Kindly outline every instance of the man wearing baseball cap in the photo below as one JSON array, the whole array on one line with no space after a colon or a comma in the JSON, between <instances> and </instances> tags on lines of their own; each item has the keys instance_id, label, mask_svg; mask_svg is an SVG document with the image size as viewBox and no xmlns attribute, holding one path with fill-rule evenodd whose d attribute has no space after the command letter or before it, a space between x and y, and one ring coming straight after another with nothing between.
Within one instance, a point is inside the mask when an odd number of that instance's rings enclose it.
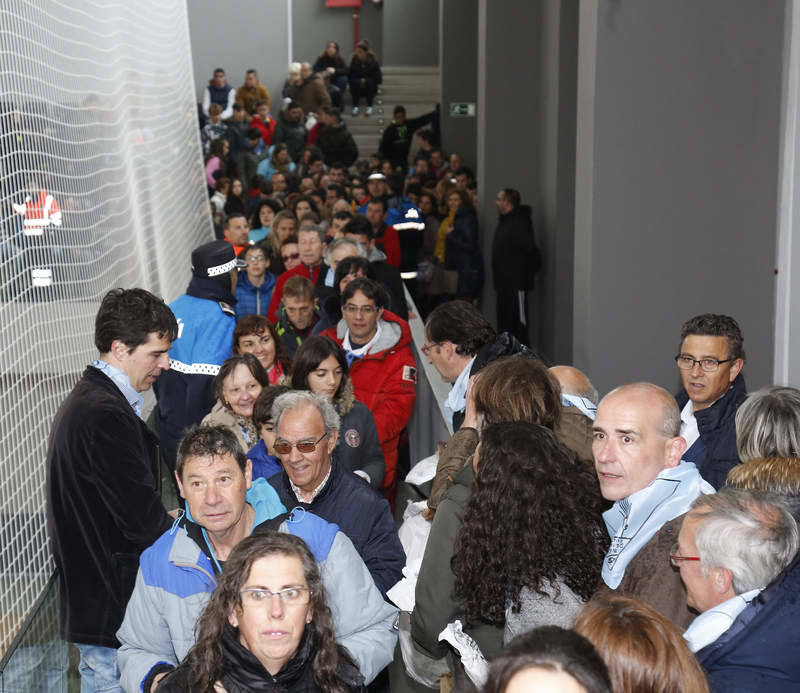
<instances>
[{"instance_id":1,"label":"man wearing baseball cap","mask_svg":"<svg viewBox=\"0 0 800 693\"><path fill-rule=\"evenodd\" d=\"M233 306L235 302L234 293L240 266L245 263L236 259L233 246L225 240L203 244L192 252L192 278L185 293L169 305L178 323L178 335L169 352L170 369L163 372L154 387L158 400L157 417L162 456L170 469L174 470L177 447L185 429L192 424L199 424L214 404L213 381L223 361L231 355L235 322Z\"/></svg>"}]
</instances>

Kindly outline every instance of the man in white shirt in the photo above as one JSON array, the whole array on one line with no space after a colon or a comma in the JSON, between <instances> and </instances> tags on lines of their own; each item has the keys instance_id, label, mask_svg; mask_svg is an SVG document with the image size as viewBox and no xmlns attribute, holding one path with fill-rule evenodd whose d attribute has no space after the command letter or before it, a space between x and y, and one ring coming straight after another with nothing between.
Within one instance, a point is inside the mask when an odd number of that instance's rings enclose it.
<instances>
[{"instance_id":1,"label":"man in white shirt","mask_svg":"<svg viewBox=\"0 0 800 693\"><path fill-rule=\"evenodd\" d=\"M681 414L681 436L688 442L684 459L695 464L705 480L718 489L723 487L728 470L739 463L735 437L735 416L737 408L747 394L742 372L745 358L742 333L737 322L727 315L704 314L691 318L682 325L679 352L675 359L679 369L683 388L676 398Z\"/></svg>"},{"instance_id":2,"label":"man in white shirt","mask_svg":"<svg viewBox=\"0 0 800 693\"><path fill-rule=\"evenodd\" d=\"M752 599L762 591L791 561L797 552L800 541L796 522L780 500L769 494L726 488L716 494L698 497L684 519L676 548L671 553L670 560L680 571L681 578L687 589L687 605L701 613L683 635L694 653L711 644L727 631Z\"/></svg>"}]
</instances>

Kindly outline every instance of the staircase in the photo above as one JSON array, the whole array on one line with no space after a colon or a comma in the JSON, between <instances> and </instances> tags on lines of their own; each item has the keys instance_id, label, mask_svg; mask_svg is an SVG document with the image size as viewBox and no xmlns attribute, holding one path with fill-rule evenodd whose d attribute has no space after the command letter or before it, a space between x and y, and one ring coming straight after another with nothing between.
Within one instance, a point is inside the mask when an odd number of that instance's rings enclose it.
<instances>
[{"instance_id":1,"label":"staircase","mask_svg":"<svg viewBox=\"0 0 800 693\"><path fill-rule=\"evenodd\" d=\"M400 103L407 108L407 117L412 118L431 111L440 100L440 73L439 66L433 67L382 67L383 79L373 105L373 116L364 117L364 101L361 102L359 115L355 117L351 116L352 104L348 94L345 98L345 106L343 116L355 140L359 150L359 158L368 158L371 153L377 151L381 136L385 127L391 123L393 108ZM412 154L416 149L412 145Z\"/></svg>"}]
</instances>

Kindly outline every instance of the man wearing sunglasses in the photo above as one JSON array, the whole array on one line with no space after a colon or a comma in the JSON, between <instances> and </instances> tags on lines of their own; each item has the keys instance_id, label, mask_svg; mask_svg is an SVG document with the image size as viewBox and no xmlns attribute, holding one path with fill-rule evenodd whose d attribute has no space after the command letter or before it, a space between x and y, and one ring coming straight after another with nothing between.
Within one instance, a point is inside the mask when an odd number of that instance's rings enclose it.
<instances>
[{"instance_id":1,"label":"man wearing sunglasses","mask_svg":"<svg viewBox=\"0 0 800 693\"><path fill-rule=\"evenodd\" d=\"M338 464L334 452L338 442L340 423L339 417L329 400L305 391L285 393L277 398L272 409L276 438L273 446L285 470L268 479L286 508L299 506L336 525L350 538L373 577L376 585L383 595L401 579L406 557L387 501L359 477Z\"/></svg>"},{"instance_id":2,"label":"man wearing sunglasses","mask_svg":"<svg viewBox=\"0 0 800 693\"><path fill-rule=\"evenodd\" d=\"M688 442L684 459L695 464L705 480L718 489L724 485L728 471L740 462L736 445L735 416L738 407L747 395L742 371L745 359L742 334L737 322L729 316L714 314L701 314L685 322L681 328L679 353L676 357L683 387L676 397L681 413L681 436Z\"/></svg>"},{"instance_id":3,"label":"man wearing sunglasses","mask_svg":"<svg viewBox=\"0 0 800 693\"><path fill-rule=\"evenodd\" d=\"M141 557L135 587L117 636L122 646L117 654L125 693L153 693L160 679L179 664L194 643L195 626L216 585L218 577L233 548L244 538L263 529L287 532L303 538L317 560L333 614L337 642L347 648L368 683L391 660L397 636L393 626L397 610L383 600L351 540L334 525L307 511L285 512L297 503L283 505L271 485L263 479L252 480L252 466L230 429L223 426L200 426L189 429L180 443L175 475L188 510Z\"/></svg>"},{"instance_id":4,"label":"man wearing sunglasses","mask_svg":"<svg viewBox=\"0 0 800 693\"><path fill-rule=\"evenodd\" d=\"M592 429L593 436L592 451L601 494L614 505L603 514L611 542L602 566L603 590L611 590L624 595L637 597L681 628L686 628L695 616L686 606L686 593L679 576L669 562L668 554L677 537L682 517L701 493L709 494L715 491L700 475L694 464L682 460L686 442L679 434L680 414L674 399L666 390L650 383L634 383L617 388L604 397L599 404Z\"/></svg>"}]
</instances>

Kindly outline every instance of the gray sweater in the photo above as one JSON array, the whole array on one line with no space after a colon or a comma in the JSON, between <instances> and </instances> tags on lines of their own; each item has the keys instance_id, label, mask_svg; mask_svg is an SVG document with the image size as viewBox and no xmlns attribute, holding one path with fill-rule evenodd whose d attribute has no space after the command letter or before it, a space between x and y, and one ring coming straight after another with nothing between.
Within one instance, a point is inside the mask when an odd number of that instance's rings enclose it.
<instances>
[{"instance_id":1,"label":"gray sweater","mask_svg":"<svg viewBox=\"0 0 800 693\"><path fill-rule=\"evenodd\" d=\"M504 644L508 644L513 638L540 626L555 625L568 629L572 628L575 619L583 604L583 599L574 593L560 578L557 583L559 596L555 597L557 591L554 585L549 583L542 587L547 594L546 596L526 587L522 588L520 595L521 607L519 613L513 613L510 605L506 610L506 618L504 632Z\"/></svg>"}]
</instances>

